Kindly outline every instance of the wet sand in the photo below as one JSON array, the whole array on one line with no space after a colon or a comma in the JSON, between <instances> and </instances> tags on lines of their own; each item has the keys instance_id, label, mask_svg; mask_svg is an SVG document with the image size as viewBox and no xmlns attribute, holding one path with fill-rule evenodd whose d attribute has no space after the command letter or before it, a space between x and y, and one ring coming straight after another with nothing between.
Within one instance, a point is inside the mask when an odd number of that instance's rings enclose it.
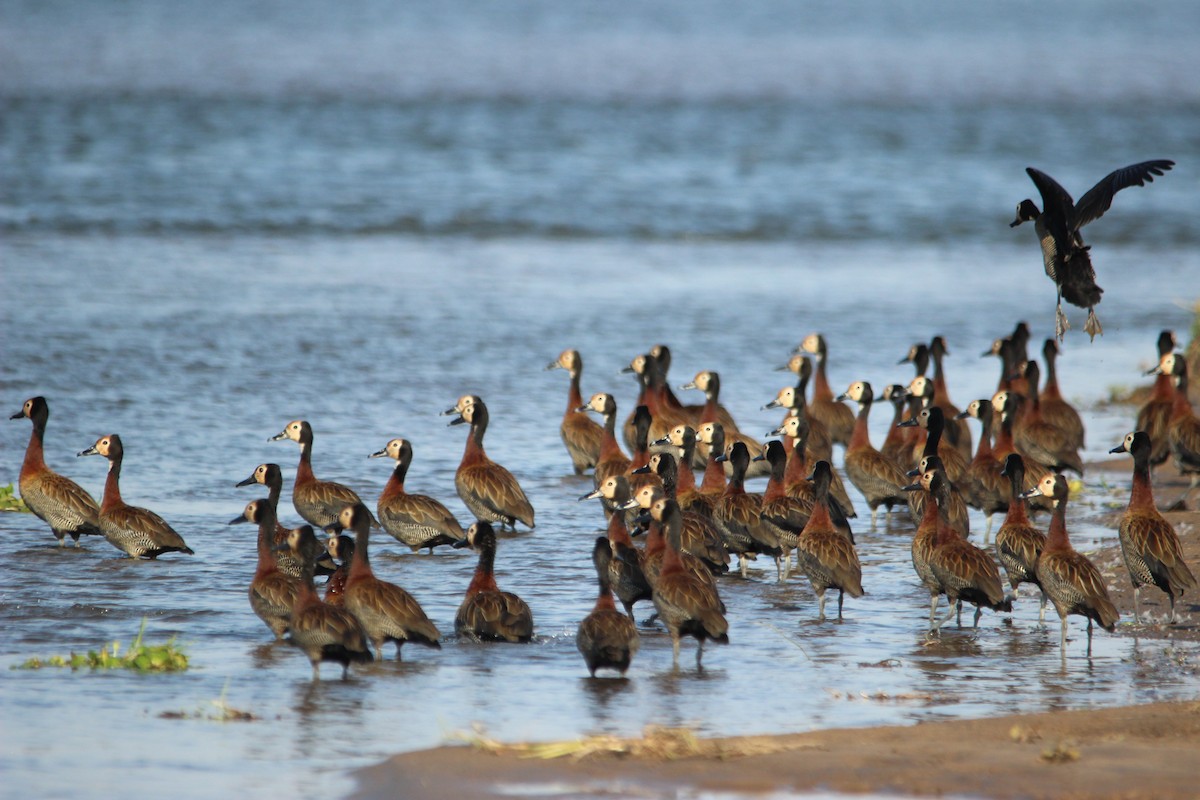
<instances>
[{"instance_id":1,"label":"wet sand","mask_svg":"<svg viewBox=\"0 0 1200 800\"><path fill-rule=\"evenodd\" d=\"M1200 775L1195 758L1200 749L1200 702L1188 701L1081 711L1056 711L989 718L779 735L699 740L684 731L650 731L640 740L598 739L552 746L503 744L483 741L402 754L359 772L357 798L618 797L675 797L706 793L737 796L800 792L876 793L900 796L966 796L986 798L1161 799L1200 797ZM1193 591L1177 602L1178 624L1166 627L1166 595L1150 586L1141 593L1145 624L1133 625L1133 593L1116 543L1090 555L1110 581L1110 592L1123 617L1118 636L1200 640L1200 593ZM1180 535L1188 564L1200 570L1200 511L1165 512ZM1167 464L1155 478L1159 504L1176 499L1187 485ZM1117 476L1132 468L1128 458L1088 466ZM1106 512L1115 528L1121 511ZM1048 625L1057 624L1052 607L1047 614Z\"/></svg>"}]
</instances>

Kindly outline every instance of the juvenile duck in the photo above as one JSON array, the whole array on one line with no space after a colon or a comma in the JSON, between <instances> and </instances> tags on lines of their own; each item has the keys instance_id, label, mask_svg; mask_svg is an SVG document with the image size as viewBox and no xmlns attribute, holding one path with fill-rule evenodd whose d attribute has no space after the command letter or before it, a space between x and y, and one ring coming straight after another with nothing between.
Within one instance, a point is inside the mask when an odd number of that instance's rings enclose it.
<instances>
[{"instance_id":1,"label":"juvenile duck","mask_svg":"<svg viewBox=\"0 0 1200 800\"><path fill-rule=\"evenodd\" d=\"M1085 329L1090 338L1103 333L1093 307L1100 302L1102 290L1096 283L1088 246L1084 244L1080 232L1082 227L1099 218L1110 208L1115 194L1124 188L1144 185L1172 168L1175 163L1170 160L1152 160L1123 167L1109 174L1088 191L1075 203L1069 193L1048 174L1027 166L1026 171L1042 197L1042 210L1030 199L1023 200L1017 205L1016 219L1009 225L1013 228L1027 221L1033 221L1042 252L1046 274L1055 282L1058 294L1056 310L1056 338L1061 340L1069 324L1060 306L1063 300L1089 311Z\"/></svg>"},{"instance_id":2,"label":"juvenile duck","mask_svg":"<svg viewBox=\"0 0 1200 800\"><path fill-rule=\"evenodd\" d=\"M121 497L119 480L123 459L123 448L120 436L113 434L100 438L94 445L78 453L78 456L101 455L108 459L108 473L98 519L100 528L107 541L133 558L155 559L163 553L174 552L195 553L160 515L144 508L127 505Z\"/></svg>"},{"instance_id":3,"label":"juvenile duck","mask_svg":"<svg viewBox=\"0 0 1200 800\"><path fill-rule=\"evenodd\" d=\"M99 507L94 499L75 482L51 470L46 464L44 458L43 443L49 412L45 397L38 396L26 400L20 411L12 415L10 419L29 418L34 428L27 446L18 481L20 496L30 511L49 525L60 546L65 545L66 537L70 536L78 548L80 535L104 535L99 523Z\"/></svg>"}]
</instances>

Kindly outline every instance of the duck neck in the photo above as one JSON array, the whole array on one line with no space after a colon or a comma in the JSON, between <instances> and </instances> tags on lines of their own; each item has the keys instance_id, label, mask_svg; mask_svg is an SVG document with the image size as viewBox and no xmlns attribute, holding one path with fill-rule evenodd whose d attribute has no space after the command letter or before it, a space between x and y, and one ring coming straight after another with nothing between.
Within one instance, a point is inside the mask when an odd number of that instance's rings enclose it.
<instances>
[{"instance_id":1,"label":"duck neck","mask_svg":"<svg viewBox=\"0 0 1200 800\"><path fill-rule=\"evenodd\" d=\"M1185 419L1194 415L1190 402L1188 394L1188 376L1186 371L1176 376L1176 382L1171 417L1172 421L1180 419Z\"/></svg>"},{"instance_id":2,"label":"duck neck","mask_svg":"<svg viewBox=\"0 0 1200 800\"><path fill-rule=\"evenodd\" d=\"M1010 411L1002 412L1000 428L995 437L993 448L993 455L996 459L1000 460L1015 452L1012 429L1014 414Z\"/></svg>"},{"instance_id":3,"label":"duck neck","mask_svg":"<svg viewBox=\"0 0 1200 800\"><path fill-rule=\"evenodd\" d=\"M724 496L732 496L745 494L744 487L745 468L734 467L724 491Z\"/></svg>"},{"instance_id":4,"label":"duck neck","mask_svg":"<svg viewBox=\"0 0 1200 800\"><path fill-rule=\"evenodd\" d=\"M885 452L890 448L898 446L904 439L906 429L898 427L904 419L905 403L901 402L893 402L893 416L882 446Z\"/></svg>"},{"instance_id":5,"label":"duck neck","mask_svg":"<svg viewBox=\"0 0 1200 800\"><path fill-rule=\"evenodd\" d=\"M479 560L472 580L467 589L467 595L469 596L486 591L499 591L493 575L495 552L495 541L484 541L480 547Z\"/></svg>"},{"instance_id":6,"label":"duck neck","mask_svg":"<svg viewBox=\"0 0 1200 800\"><path fill-rule=\"evenodd\" d=\"M31 435L26 449L20 475L24 476L45 470L47 468L44 459L44 443L45 423L34 419L33 422Z\"/></svg>"},{"instance_id":7,"label":"duck neck","mask_svg":"<svg viewBox=\"0 0 1200 800\"><path fill-rule=\"evenodd\" d=\"M300 449L300 456L295 479L294 487L298 487L316 480L312 469L311 462L312 441L311 438L302 438L299 443Z\"/></svg>"},{"instance_id":8,"label":"duck neck","mask_svg":"<svg viewBox=\"0 0 1200 800\"><path fill-rule=\"evenodd\" d=\"M933 494L923 489L918 490L924 497L925 503L922 518L918 526L918 533L922 530L936 532L937 530L939 512Z\"/></svg>"},{"instance_id":9,"label":"duck neck","mask_svg":"<svg viewBox=\"0 0 1200 800\"><path fill-rule=\"evenodd\" d=\"M258 559L256 577L261 577L277 569L277 557L274 551L274 540L276 521L274 513L265 513L258 524L257 549Z\"/></svg>"},{"instance_id":10,"label":"duck neck","mask_svg":"<svg viewBox=\"0 0 1200 800\"><path fill-rule=\"evenodd\" d=\"M1047 540L1044 551L1066 551L1072 549L1069 540L1065 520L1065 512L1066 504L1065 499L1056 501L1047 533Z\"/></svg>"},{"instance_id":11,"label":"duck neck","mask_svg":"<svg viewBox=\"0 0 1200 800\"><path fill-rule=\"evenodd\" d=\"M933 379L934 395L934 402L944 402L948 401L948 390L944 374L942 361L943 356L940 350L934 350L931 355L934 369Z\"/></svg>"},{"instance_id":12,"label":"duck neck","mask_svg":"<svg viewBox=\"0 0 1200 800\"><path fill-rule=\"evenodd\" d=\"M355 545L354 552L351 558L348 574L348 580L369 576L373 574L369 562L368 548L369 532L369 525L359 525L355 531Z\"/></svg>"},{"instance_id":13,"label":"duck neck","mask_svg":"<svg viewBox=\"0 0 1200 800\"><path fill-rule=\"evenodd\" d=\"M925 431L926 435L923 452L923 456L927 457L937 455L944 424L938 416L930 416L928 423L928 427Z\"/></svg>"},{"instance_id":14,"label":"duck neck","mask_svg":"<svg viewBox=\"0 0 1200 800\"><path fill-rule=\"evenodd\" d=\"M593 611L616 610L611 590L610 583L605 572L600 572L598 578L598 592Z\"/></svg>"},{"instance_id":15,"label":"duck neck","mask_svg":"<svg viewBox=\"0 0 1200 800\"><path fill-rule=\"evenodd\" d=\"M993 423L993 415L990 410L980 417L981 427L981 431L980 440L976 450L975 461L982 464L986 464L995 461L991 444Z\"/></svg>"},{"instance_id":16,"label":"duck neck","mask_svg":"<svg viewBox=\"0 0 1200 800\"><path fill-rule=\"evenodd\" d=\"M576 410L585 404L581 393L580 384L581 371L572 369L570 372L570 378L567 405L565 415L569 417L573 414L580 413Z\"/></svg>"},{"instance_id":17,"label":"duck neck","mask_svg":"<svg viewBox=\"0 0 1200 800\"><path fill-rule=\"evenodd\" d=\"M786 496L784 485L784 477L787 465L786 458L777 462L773 460L770 465L771 470L767 486L763 495L763 501L774 500Z\"/></svg>"},{"instance_id":18,"label":"duck neck","mask_svg":"<svg viewBox=\"0 0 1200 800\"><path fill-rule=\"evenodd\" d=\"M100 512L105 513L124 505L119 486L119 479L122 463L122 458L110 458Z\"/></svg>"},{"instance_id":19,"label":"duck neck","mask_svg":"<svg viewBox=\"0 0 1200 800\"><path fill-rule=\"evenodd\" d=\"M652 555L660 553L664 551L666 547L666 540L663 531L663 527L660 522L652 520L648 525L647 529L645 551L646 555Z\"/></svg>"},{"instance_id":20,"label":"duck neck","mask_svg":"<svg viewBox=\"0 0 1200 800\"><path fill-rule=\"evenodd\" d=\"M1134 456L1134 462L1131 491L1128 509L1155 509L1150 473L1149 451Z\"/></svg>"},{"instance_id":21,"label":"duck neck","mask_svg":"<svg viewBox=\"0 0 1200 800\"><path fill-rule=\"evenodd\" d=\"M815 499L806 528L811 526L814 530L821 529L830 529L834 528L830 513L828 497L829 493L829 478L825 477L814 486Z\"/></svg>"},{"instance_id":22,"label":"duck neck","mask_svg":"<svg viewBox=\"0 0 1200 800\"><path fill-rule=\"evenodd\" d=\"M471 426L464 448L463 463L467 462L486 459L486 454L483 443L484 435L486 431L486 424L480 424L475 421Z\"/></svg>"},{"instance_id":23,"label":"duck neck","mask_svg":"<svg viewBox=\"0 0 1200 800\"><path fill-rule=\"evenodd\" d=\"M625 522L625 511L617 509L610 516L607 531L607 536L610 542L614 544L621 544L632 547L633 542Z\"/></svg>"},{"instance_id":24,"label":"duck neck","mask_svg":"<svg viewBox=\"0 0 1200 800\"><path fill-rule=\"evenodd\" d=\"M676 492L683 492L694 491L696 487L696 477L691 465L691 461L694 454L694 446L690 448L681 448L681 454L677 461Z\"/></svg>"},{"instance_id":25,"label":"duck neck","mask_svg":"<svg viewBox=\"0 0 1200 800\"><path fill-rule=\"evenodd\" d=\"M1056 400L1061 399L1061 393L1058 386L1056 368L1056 356L1051 352L1045 353L1046 371L1045 379L1041 391L1041 396L1047 398Z\"/></svg>"},{"instance_id":26,"label":"duck neck","mask_svg":"<svg viewBox=\"0 0 1200 800\"><path fill-rule=\"evenodd\" d=\"M616 412L614 411L604 413L604 425L600 456L600 460L605 460L624 456L621 452L620 447L615 436Z\"/></svg>"},{"instance_id":27,"label":"duck neck","mask_svg":"<svg viewBox=\"0 0 1200 800\"><path fill-rule=\"evenodd\" d=\"M871 401L863 401L860 405L851 437L847 448L847 452L869 449L871 446L869 436L868 419L871 405Z\"/></svg>"},{"instance_id":28,"label":"duck neck","mask_svg":"<svg viewBox=\"0 0 1200 800\"><path fill-rule=\"evenodd\" d=\"M710 447L710 451L701 486L701 490L707 492L724 492L726 481L723 464L714 460L720 453L715 440Z\"/></svg>"},{"instance_id":29,"label":"duck neck","mask_svg":"<svg viewBox=\"0 0 1200 800\"><path fill-rule=\"evenodd\" d=\"M401 496L405 494L405 481L409 464L401 460L396 462L394 469L385 486L380 498L381 502L396 496Z\"/></svg>"},{"instance_id":30,"label":"duck neck","mask_svg":"<svg viewBox=\"0 0 1200 800\"><path fill-rule=\"evenodd\" d=\"M662 567L660 571L660 578L664 575L674 572L683 572L684 566L680 552L681 542L681 522L677 515L672 519L664 524L666 531L666 546L664 552Z\"/></svg>"},{"instance_id":31,"label":"duck neck","mask_svg":"<svg viewBox=\"0 0 1200 800\"><path fill-rule=\"evenodd\" d=\"M806 443L800 440L790 440L791 447L785 468L783 482L785 487L793 486L807 479L808 470L805 449Z\"/></svg>"},{"instance_id":32,"label":"duck neck","mask_svg":"<svg viewBox=\"0 0 1200 800\"><path fill-rule=\"evenodd\" d=\"M834 394L828 381L826 368L827 354L825 346L820 346L814 359L816 364L813 377L814 401L829 402L834 402Z\"/></svg>"}]
</instances>

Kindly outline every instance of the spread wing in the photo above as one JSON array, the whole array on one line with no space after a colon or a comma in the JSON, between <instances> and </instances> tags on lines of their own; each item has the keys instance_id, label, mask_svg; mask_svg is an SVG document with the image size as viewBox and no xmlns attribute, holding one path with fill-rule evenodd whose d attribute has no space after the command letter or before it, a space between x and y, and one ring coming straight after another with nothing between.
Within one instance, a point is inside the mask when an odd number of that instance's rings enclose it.
<instances>
[{"instance_id":1,"label":"spread wing","mask_svg":"<svg viewBox=\"0 0 1200 800\"><path fill-rule=\"evenodd\" d=\"M1130 165L1113 171L1082 196L1074 211L1072 222L1077 229L1100 217L1110 208L1115 194L1122 189L1133 186L1141 186L1153 181L1154 176L1161 176L1175 165L1171 160L1153 160Z\"/></svg>"}]
</instances>

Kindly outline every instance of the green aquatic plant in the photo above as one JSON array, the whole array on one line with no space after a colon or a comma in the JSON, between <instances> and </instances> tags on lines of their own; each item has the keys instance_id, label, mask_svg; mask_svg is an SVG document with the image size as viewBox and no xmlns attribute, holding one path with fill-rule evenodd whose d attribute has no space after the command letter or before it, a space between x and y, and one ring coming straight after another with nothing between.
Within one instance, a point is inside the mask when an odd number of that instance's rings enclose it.
<instances>
[{"instance_id":1,"label":"green aquatic plant","mask_svg":"<svg viewBox=\"0 0 1200 800\"><path fill-rule=\"evenodd\" d=\"M67 656L52 656L48 658L32 658L13 668L22 669L61 668L68 667L74 670L85 668L96 669L128 669L140 672L178 672L188 669L188 657L176 645L173 636L166 644L152 645L142 643L146 622L144 617L138 634L126 652L122 653L120 642L115 641L100 650L91 650L86 653L72 653Z\"/></svg>"},{"instance_id":2,"label":"green aquatic plant","mask_svg":"<svg viewBox=\"0 0 1200 800\"><path fill-rule=\"evenodd\" d=\"M21 498L15 495L13 483L6 486L0 486L0 511L7 511L27 513L31 513L28 507Z\"/></svg>"}]
</instances>

